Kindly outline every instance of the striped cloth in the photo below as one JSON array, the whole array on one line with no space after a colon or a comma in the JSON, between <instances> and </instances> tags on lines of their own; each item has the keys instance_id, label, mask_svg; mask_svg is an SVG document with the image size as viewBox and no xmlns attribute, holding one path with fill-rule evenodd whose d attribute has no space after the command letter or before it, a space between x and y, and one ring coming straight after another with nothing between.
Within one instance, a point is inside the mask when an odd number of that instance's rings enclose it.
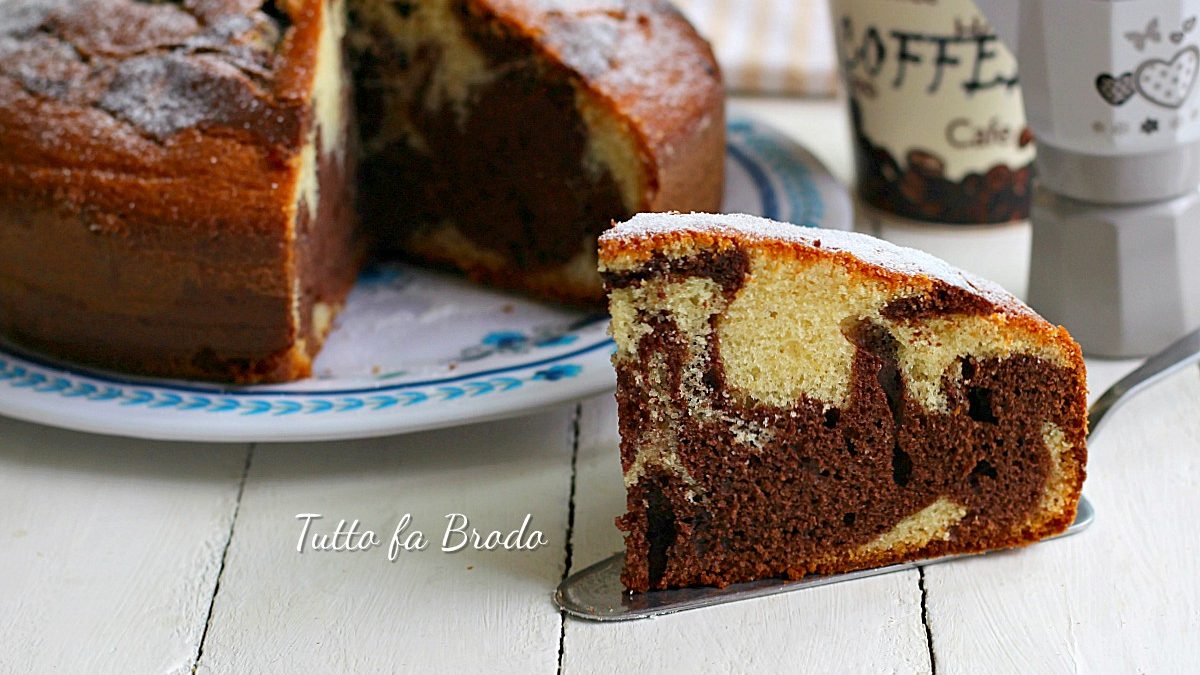
<instances>
[{"instance_id":1,"label":"striped cloth","mask_svg":"<svg viewBox=\"0 0 1200 675\"><path fill-rule=\"evenodd\" d=\"M674 0L703 34L713 42L731 92L788 95L828 96L836 92L838 75L828 0Z\"/></svg>"}]
</instances>

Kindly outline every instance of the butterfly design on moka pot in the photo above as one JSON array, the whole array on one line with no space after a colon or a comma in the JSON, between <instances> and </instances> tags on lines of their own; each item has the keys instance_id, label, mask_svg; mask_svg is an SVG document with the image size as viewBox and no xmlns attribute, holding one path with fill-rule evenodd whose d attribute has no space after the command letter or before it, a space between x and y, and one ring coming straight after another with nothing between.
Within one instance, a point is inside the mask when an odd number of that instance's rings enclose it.
<instances>
[{"instance_id":1,"label":"butterfly design on moka pot","mask_svg":"<svg viewBox=\"0 0 1200 675\"><path fill-rule=\"evenodd\" d=\"M1028 301L1045 316L1066 326L1091 355L1138 356L1153 353L1200 324L1200 91L1200 0L977 0L978 5L1018 59L1027 118L1038 142L1038 185L1031 216L1034 230Z\"/></svg>"}]
</instances>

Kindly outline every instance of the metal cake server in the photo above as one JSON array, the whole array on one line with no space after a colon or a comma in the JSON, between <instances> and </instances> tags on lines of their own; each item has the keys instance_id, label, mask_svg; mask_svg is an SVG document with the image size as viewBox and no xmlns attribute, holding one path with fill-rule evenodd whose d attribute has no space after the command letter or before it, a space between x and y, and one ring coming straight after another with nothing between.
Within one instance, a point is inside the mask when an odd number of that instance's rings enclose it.
<instances>
[{"instance_id":1,"label":"metal cake server","mask_svg":"<svg viewBox=\"0 0 1200 675\"><path fill-rule=\"evenodd\" d=\"M966 555L951 555L835 575L814 575L798 580L769 579L732 585L722 589L707 587L658 591L636 594L627 592L619 579L623 564L623 554L617 554L569 576L557 588L553 598L560 609L577 618L602 622L640 619L875 576L953 560ZM1162 379L1200 360L1200 329L1185 336L1154 356L1106 390L1089 409L1089 440L1095 439L1107 416L1136 394ZM1069 536L1081 532L1094 521L1094 508L1084 496L1079 503L1075 522L1063 533L1050 539Z\"/></svg>"}]
</instances>

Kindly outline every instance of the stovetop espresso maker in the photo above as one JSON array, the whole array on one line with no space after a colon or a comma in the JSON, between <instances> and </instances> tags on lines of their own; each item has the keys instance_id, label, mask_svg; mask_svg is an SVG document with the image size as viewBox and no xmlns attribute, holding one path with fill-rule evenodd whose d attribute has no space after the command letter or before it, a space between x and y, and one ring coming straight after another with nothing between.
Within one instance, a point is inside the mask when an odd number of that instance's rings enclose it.
<instances>
[{"instance_id":1,"label":"stovetop espresso maker","mask_svg":"<svg viewBox=\"0 0 1200 675\"><path fill-rule=\"evenodd\" d=\"M1029 303L1049 320L1067 326L1089 355L1122 357L1152 354L1200 324L1200 92L1200 0L977 0L977 4L1018 59L1027 118L1038 143L1037 190L1031 215L1033 226Z\"/></svg>"}]
</instances>

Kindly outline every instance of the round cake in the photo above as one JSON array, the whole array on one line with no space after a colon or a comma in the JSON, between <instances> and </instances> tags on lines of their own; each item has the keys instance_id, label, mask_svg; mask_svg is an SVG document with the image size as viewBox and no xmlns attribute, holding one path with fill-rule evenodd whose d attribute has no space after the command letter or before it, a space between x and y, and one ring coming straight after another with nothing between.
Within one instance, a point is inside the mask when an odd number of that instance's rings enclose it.
<instances>
[{"instance_id":1,"label":"round cake","mask_svg":"<svg viewBox=\"0 0 1200 675\"><path fill-rule=\"evenodd\" d=\"M645 210L716 209L720 200L724 149L723 92L711 50L676 11L656 0L563 2L500 0L179 0L12 0L0 4L0 337L53 356L134 373L246 383L304 378L365 258L375 252L451 266L487 283L572 302L599 302L604 296L595 265L595 236L613 221Z\"/></svg>"},{"instance_id":2,"label":"round cake","mask_svg":"<svg viewBox=\"0 0 1200 675\"><path fill-rule=\"evenodd\" d=\"M613 228L600 237L600 265L609 290L618 384L617 398L628 511L617 523L626 533L625 585L636 591L695 585L722 585L767 577L835 573L935 556L1024 545L1064 531L1073 521L1085 474L1086 404L1085 372L1080 349L1064 328L1051 325L1004 290L923 253L854 233L802 228L746 215L643 214Z\"/></svg>"}]
</instances>

